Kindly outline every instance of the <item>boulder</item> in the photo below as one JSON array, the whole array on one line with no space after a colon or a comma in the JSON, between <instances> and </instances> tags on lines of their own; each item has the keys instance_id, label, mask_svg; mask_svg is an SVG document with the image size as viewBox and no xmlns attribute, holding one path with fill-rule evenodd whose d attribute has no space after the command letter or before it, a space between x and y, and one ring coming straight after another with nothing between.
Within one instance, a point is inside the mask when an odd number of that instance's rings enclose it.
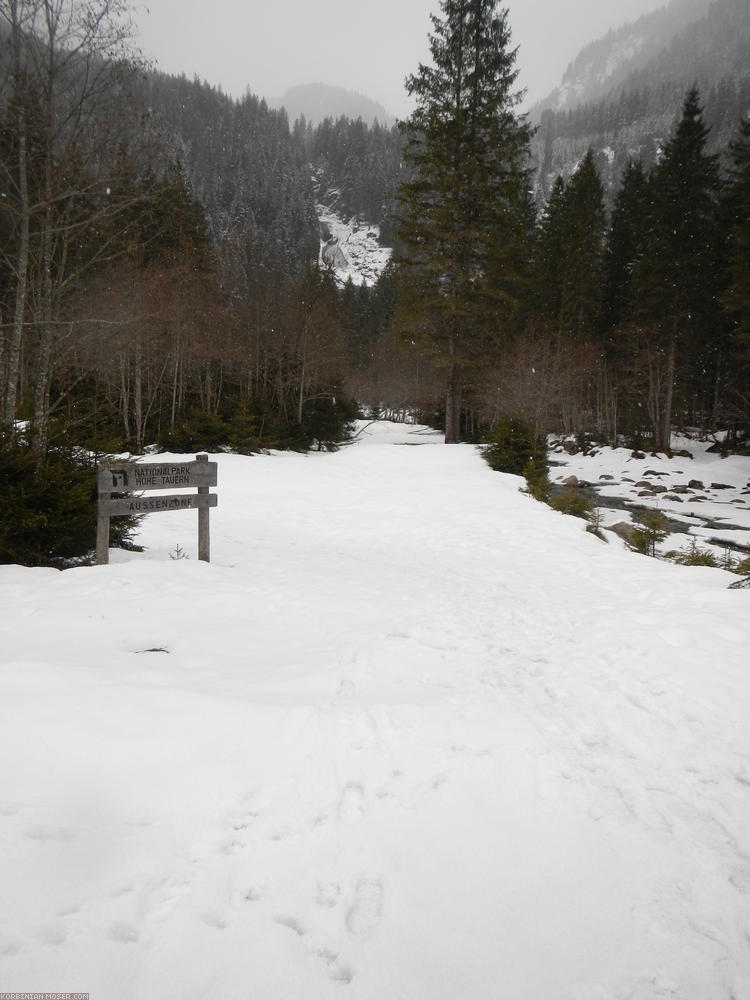
<instances>
[{"instance_id":1,"label":"boulder","mask_svg":"<svg viewBox=\"0 0 750 1000\"><path fill-rule=\"evenodd\" d=\"M693 454L687 450L683 449L678 451L674 453L675 456L693 459Z\"/></svg>"},{"instance_id":2,"label":"boulder","mask_svg":"<svg viewBox=\"0 0 750 1000\"><path fill-rule=\"evenodd\" d=\"M631 457L635 459L645 459L646 455L642 452L636 450L631 453Z\"/></svg>"},{"instance_id":3,"label":"boulder","mask_svg":"<svg viewBox=\"0 0 750 1000\"><path fill-rule=\"evenodd\" d=\"M654 497L656 494L653 490L643 490L638 493L638 497Z\"/></svg>"},{"instance_id":4,"label":"boulder","mask_svg":"<svg viewBox=\"0 0 750 1000\"><path fill-rule=\"evenodd\" d=\"M653 484L650 481L642 480L635 484L635 488L647 488L651 490Z\"/></svg>"},{"instance_id":5,"label":"boulder","mask_svg":"<svg viewBox=\"0 0 750 1000\"><path fill-rule=\"evenodd\" d=\"M614 480L614 476L606 474L604 474L599 476L599 480L602 481L612 481Z\"/></svg>"},{"instance_id":6,"label":"boulder","mask_svg":"<svg viewBox=\"0 0 750 1000\"><path fill-rule=\"evenodd\" d=\"M736 488L731 485L720 483L711 483L711 488L717 490L721 490L732 489Z\"/></svg>"},{"instance_id":7,"label":"boulder","mask_svg":"<svg viewBox=\"0 0 750 1000\"><path fill-rule=\"evenodd\" d=\"M654 484L650 487L653 492L658 494L667 493L667 487L659 484Z\"/></svg>"},{"instance_id":8,"label":"boulder","mask_svg":"<svg viewBox=\"0 0 750 1000\"><path fill-rule=\"evenodd\" d=\"M693 479L695 480L690 480L688 484L689 488L693 489L702 490L705 488L703 482Z\"/></svg>"},{"instance_id":9,"label":"boulder","mask_svg":"<svg viewBox=\"0 0 750 1000\"><path fill-rule=\"evenodd\" d=\"M580 483L578 479L575 475L571 475L562 481L566 487L575 488L579 487Z\"/></svg>"},{"instance_id":10,"label":"boulder","mask_svg":"<svg viewBox=\"0 0 750 1000\"><path fill-rule=\"evenodd\" d=\"M681 485L675 485L671 487L670 492L676 494L687 494L691 492L687 486Z\"/></svg>"},{"instance_id":11,"label":"boulder","mask_svg":"<svg viewBox=\"0 0 750 1000\"><path fill-rule=\"evenodd\" d=\"M608 527L606 530L613 532L627 543L631 545L635 544L636 535L635 532L636 530L633 525L627 522L620 522Z\"/></svg>"},{"instance_id":12,"label":"boulder","mask_svg":"<svg viewBox=\"0 0 750 1000\"><path fill-rule=\"evenodd\" d=\"M336 240L325 245L322 250L322 257L324 262L334 268L341 270L347 270L349 267L349 262Z\"/></svg>"},{"instance_id":13,"label":"boulder","mask_svg":"<svg viewBox=\"0 0 750 1000\"><path fill-rule=\"evenodd\" d=\"M680 496L673 493L668 493L663 496L663 500L668 500L672 502L682 503L683 501Z\"/></svg>"}]
</instances>

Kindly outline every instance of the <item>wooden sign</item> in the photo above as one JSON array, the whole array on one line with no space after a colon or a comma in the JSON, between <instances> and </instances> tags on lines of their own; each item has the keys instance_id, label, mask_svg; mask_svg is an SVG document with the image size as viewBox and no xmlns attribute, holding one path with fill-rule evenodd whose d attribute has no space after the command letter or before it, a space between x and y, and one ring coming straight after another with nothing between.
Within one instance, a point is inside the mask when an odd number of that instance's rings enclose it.
<instances>
[{"instance_id":1,"label":"wooden sign","mask_svg":"<svg viewBox=\"0 0 750 1000\"><path fill-rule=\"evenodd\" d=\"M100 501L99 509L102 514L109 516L137 515L187 509L212 508L218 506L218 496L214 494L202 495L191 494L185 495L177 494L154 497L136 497L124 499L106 500Z\"/></svg>"},{"instance_id":2,"label":"wooden sign","mask_svg":"<svg viewBox=\"0 0 750 1000\"><path fill-rule=\"evenodd\" d=\"M217 486L218 466L216 462L194 462L177 464L137 463L133 462L111 463L100 466L98 470L98 487L100 493L108 492L125 493L137 491L205 487Z\"/></svg>"},{"instance_id":3,"label":"wooden sign","mask_svg":"<svg viewBox=\"0 0 750 1000\"><path fill-rule=\"evenodd\" d=\"M198 509L198 556L201 561L210 562L210 509L218 506L218 495L209 493L209 488L218 484L218 464L208 461L208 455L200 454L194 462L170 463L107 462L98 467L97 565L107 564L109 560L109 530L111 517L193 509ZM127 494L135 492L196 487L198 493L129 497L112 499L112 494Z\"/></svg>"}]
</instances>

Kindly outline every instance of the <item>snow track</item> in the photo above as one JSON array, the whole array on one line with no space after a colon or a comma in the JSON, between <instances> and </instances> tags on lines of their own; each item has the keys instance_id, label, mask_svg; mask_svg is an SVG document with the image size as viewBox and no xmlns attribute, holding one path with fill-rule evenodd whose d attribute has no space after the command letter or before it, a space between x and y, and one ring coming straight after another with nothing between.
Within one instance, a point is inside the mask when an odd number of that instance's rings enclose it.
<instances>
[{"instance_id":1,"label":"snow track","mask_svg":"<svg viewBox=\"0 0 750 1000\"><path fill-rule=\"evenodd\" d=\"M0 990L85 990L107 1000L352 997L361 1000L748 1000L750 996L750 632L747 591L728 592L729 573L661 564L584 534L581 522L557 514L517 492L520 480L491 473L470 446L444 447L425 429L378 424L336 455L218 456L220 506L212 516L213 564L167 559L177 543L191 552L195 514L179 512L144 522L142 555L113 554L113 566L59 573L0 566Z\"/></svg>"}]
</instances>

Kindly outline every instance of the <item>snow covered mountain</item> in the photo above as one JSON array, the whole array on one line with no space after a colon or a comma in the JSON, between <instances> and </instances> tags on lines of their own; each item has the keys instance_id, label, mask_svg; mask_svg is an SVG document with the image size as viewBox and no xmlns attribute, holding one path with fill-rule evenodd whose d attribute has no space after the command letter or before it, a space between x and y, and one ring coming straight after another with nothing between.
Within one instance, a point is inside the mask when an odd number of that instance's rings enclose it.
<instances>
[{"instance_id":1,"label":"snow covered mountain","mask_svg":"<svg viewBox=\"0 0 750 1000\"><path fill-rule=\"evenodd\" d=\"M578 105L601 99L635 73L644 69L669 46L671 42L691 24L705 16L712 0L673 0L668 5L608 33L602 38L587 45L565 71L561 83L551 94L532 109L531 115L537 120L543 110L570 110Z\"/></svg>"},{"instance_id":2,"label":"snow covered mountain","mask_svg":"<svg viewBox=\"0 0 750 1000\"><path fill-rule=\"evenodd\" d=\"M711 131L708 150L722 153L735 135L739 120L750 108L750 3L742 0L674 0L667 7L613 32L584 49L566 72L560 87L529 113L538 128L532 144L537 200L544 202L557 175L570 176L590 146L607 192L612 196L628 158L639 158L649 168L675 124L688 88L697 83Z\"/></svg>"}]
</instances>

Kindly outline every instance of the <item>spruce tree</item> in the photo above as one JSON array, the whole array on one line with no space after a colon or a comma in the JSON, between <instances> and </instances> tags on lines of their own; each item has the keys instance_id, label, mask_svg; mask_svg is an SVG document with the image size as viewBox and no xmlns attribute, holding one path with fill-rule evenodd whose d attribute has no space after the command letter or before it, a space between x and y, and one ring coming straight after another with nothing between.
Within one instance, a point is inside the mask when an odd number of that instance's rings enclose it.
<instances>
[{"instance_id":1,"label":"spruce tree","mask_svg":"<svg viewBox=\"0 0 750 1000\"><path fill-rule=\"evenodd\" d=\"M647 239L636 269L636 280L640 318L650 331L653 345L662 357L660 385L651 385L650 393L655 403L652 419L656 448L667 449L670 445L674 394L680 358L697 360L701 352L706 357L711 351L717 313L720 276L717 203L719 179L718 158L705 152L709 130L704 121L697 88L692 88L685 99L681 120L649 178L646 220Z\"/></svg>"},{"instance_id":2,"label":"spruce tree","mask_svg":"<svg viewBox=\"0 0 750 1000\"><path fill-rule=\"evenodd\" d=\"M565 242L567 226L567 209L566 186L562 177L558 176L554 183L539 225L533 256L533 299L535 312L556 329L558 324L562 295L562 281L563 277L561 263Z\"/></svg>"},{"instance_id":3,"label":"spruce tree","mask_svg":"<svg viewBox=\"0 0 750 1000\"><path fill-rule=\"evenodd\" d=\"M603 189L594 163L593 154L590 148L572 178L565 192L565 208L566 232L559 263L562 270L562 280L559 321L560 332L578 339L590 339L596 334L600 320L605 226L606 222Z\"/></svg>"},{"instance_id":4,"label":"spruce tree","mask_svg":"<svg viewBox=\"0 0 750 1000\"><path fill-rule=\"evenodd\" d=\"M407 81L407 90L416 100L416 109L403 126L406 137L405 157L412 177L400 190L399 242L403 248L399 258L406 320L412 340L421 337L446 373L446 443L460 440L461 400L467 369L482 363L516 308L526 222L527 155L530 127L516 112L519 96L516 90L515 50L511 49L507 10L499 10L497 0L440 0L441 16L431 16L434 30L429 39L433 65L423 65Z\"/></svg>"},{"instance_id":5,"label":"spruce tree","mask_svg":"<svg viewBox=\"0 0 750 1000\"><path fill-rule=\"evenodd\" d=\"M634 306L633 273L642 250L644 234L643 227L647 182L641 161L630 161L624 172L620 188L615 198L605 251L603 321L605 328L611 330L621 325L632 317Z\"/></svg>"},{"instance_id":6,"label":"spruce tree","mask_svg":"<svg viewBox=\"0 0 750 1000\"><path fill-rule=\"evenodd\" d=\"M733 321L736 342L746 360L750 360L750 116L741 122L739 135L730 147L732 159L728 182L723 201L723 212L728 239L727 244L728 286L723 298L724 303Z\"/></svg>"}]
</instances>

